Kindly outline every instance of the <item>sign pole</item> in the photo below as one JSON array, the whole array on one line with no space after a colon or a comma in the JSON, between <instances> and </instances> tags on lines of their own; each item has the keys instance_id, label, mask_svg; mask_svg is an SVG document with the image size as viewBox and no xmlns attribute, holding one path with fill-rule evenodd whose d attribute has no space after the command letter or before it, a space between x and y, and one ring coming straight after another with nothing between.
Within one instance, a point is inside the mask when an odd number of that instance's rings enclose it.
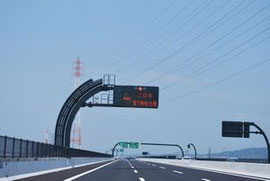
<instances>
[{"instance_id":1,"label":"sign pole","mask_svg":"<svg viewBox=\"0 0 270 181\"><path fill-rule=\"evenodd\" d=\"M182 155L182 159L184 156L184 152L181 146L177 144L168 144L154 143L141 143L141 145L147 145L162 146L167 146L178 147L181 151Z\"/></svg>"},{"instance_id":2,"label":"sign pole","mask_svg":"<svg viewBox=\"0 0 270 181\"><path fill-rule=\"evenodd\" d=\"M268 160L267 163L270 163L270 146L269 141L264 131L256 124L252 122L253 123L248 123L258 129L260 131L256 134L262 134L266 142L267 146L267 153L268 151L267 160Z\"/></svg>"},{"instance_id":3,"label":"sign pole","mask_svg":"<svg viewBox=\"0 0 270 181\"><path fill-rule=\"evenodd\" d=\"M197 151L195 145L193 143L189 143L191 144L188 144L188 148L190 148L190 146L192 146L194 150L195 158L196 161L197 157Z\"/></svg>"},{"instance_id":4,"label":"sign pole","mask_svg":"<svg viewBox=\"0 0 270 181\"><path fill-rule=\"evenodd\" d=\"M119 142L116 144L115 145L112 150L112 157L114 157L115 148L121 143Z\"/></svg>"},{"instance_id":5,"label":"sign pole","mask_svg":"<svg viewBox=\"0 0 270 181\"><path fill-rule=\"evenodd\" d=\"M222 137L230 137L245 138L249 138L249 134L251 133L264 135L263 136L267 145L267 163L270 163L270 146L269 141L265 133L258 125L253 122L241 122L227 121L223 121L222 124ZM250 126L254 126L258 131L250 131Z\"/></svg>"}]
</instances>

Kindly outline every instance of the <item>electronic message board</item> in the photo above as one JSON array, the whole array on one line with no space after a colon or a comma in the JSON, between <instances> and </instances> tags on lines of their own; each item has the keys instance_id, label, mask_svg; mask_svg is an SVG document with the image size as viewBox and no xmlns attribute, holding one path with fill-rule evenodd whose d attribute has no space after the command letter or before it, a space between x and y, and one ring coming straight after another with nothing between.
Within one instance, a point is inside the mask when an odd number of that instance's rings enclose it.
<instances>
[{"instance_id":1,"label":"electronic message board","mask_svg":"<svg viewBox=\"0 0 270 181\"><path fill-rule=\"evenodd\" d=\"M243 134L243 123L241 122L225 121L223 121L222 124L222 136L225 137L239 137L241 138Z\"/></svg>"},{"instance_id":2,"label":"electronic message board","mask_svg":"<svg viewBox=\"0 0 270 181\"><path fill-rule=\"evenodd\" d=\"M114 89L114 106L121 107L143 108L158 108L158 97L159 89L158 87L142 86L115 86Z\"/></svg>"},{"instance_id":3,"label":"electronic message board","mask_svg":"<svg viewBox=\"0 0 270 181\"><path fill-rule=\"evenodd\" d=\"M249 138L250 132L250 124L247 122L241 122L227 121L223 121L222 124L222 137L235 137L240 138L244 137L245 138Z\"/></svg>"}]
</instances>

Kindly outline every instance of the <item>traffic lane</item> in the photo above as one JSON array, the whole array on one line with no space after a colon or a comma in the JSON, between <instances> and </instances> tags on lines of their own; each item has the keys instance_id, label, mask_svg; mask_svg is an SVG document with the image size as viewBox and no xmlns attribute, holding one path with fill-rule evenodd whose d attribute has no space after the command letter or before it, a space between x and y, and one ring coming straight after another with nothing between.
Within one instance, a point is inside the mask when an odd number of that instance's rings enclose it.
<instances>
[{"instance_id":1,"label":"traffic lane","mask_svg":"<svg viewBox=\"0 0 270 181\"><path fill-rule=\"evenodd\" d=\"M176 166L170 165L151 162L143 162L141 163L148 164L146 163L155 164L157 168L161 167L165 167L169 172L170 170L174 173L180 172L179 176L182 175L181 179L182 178L184 178L190 180L194 180L194 179L198 180L223 181L264 181L268 179L260 178L252 178L244 177L233 175L229 175L225 173L218 173L202 170L195 169L178 166ZM176 171L178 171L177 172L173 172Z\"/></svg>"},{"instance_id":2,"label":"traffic lane","mask_svg":"<svg viewBox=\"0 0 270 181\"><path fill-rule=\"evenodd\" d=\"M107 162L103 162L90 165L80 167L72 168L66 170L55 172L44 174L36 176L26 178L22 179L18 179L15 181L49 181L62 181L66 179L79 174L95 168L105 164L108 163L112 162L110 161L105 161Z\"/></svg>"},{"instance_id":3,"label":"traffic lane","mask_svg":"<svg viewBox=\"0 0 270 181\"><path fill-rule=\"evenodd\" d=\"M159 164L147 162L142 162L134 160L130 161L134 166L135 169L138 170L138 174L146 181L166 181L164 180L173 181L182 181L180 180L187 181L191 181L195 180L198 181L198 178L193 176L194 175L189 176L189 177L180 173L181 172L177 173L173 172L173 169L169 169L165 166Z\"/></svg>"},{"instance_id":4,"label":"traffic lane","mask_svg":"<svg viewBox=\"0 0 270 181\"><path fill-rule=\"evenodd\" d=\"M123 181L138 181L139 179L138 175L134 171L134 170L127 160L121 160L119 161L114 163L88 174L83 176L76 179L74 180L79 181Z\"/></svg>"},{"instance_id":5,"label":"traffic lane","mask_svg":"<svg viewBox=\"0 0 270 181\"><path fill-rule=\"evenodd\" d=\"M156 163L149 163L151 164L155 164L157 168L158 167L165 167L166 169L175 171L183 173L181 174L190 176L192 175L197 177L201 177L202 180L211 180L211 181L215 180L228 181L226 180L239 181L260 181L265 180L263 181L267 180L263 178L250 178L238 176L230 175L223 173L218 173L207 171L195 169L183 167L176 166L164 164ZM145 164L147 164L146 162Z\"/></svg>"},{"instance_id":6,"label":"traffic lane","mask_svg":"<svg viewBox=\"0 0 270 181\"><path fill-rule=\"evenodd\" d=\"M171 165L167 165L168 168L177 169L177 168L181 168L182 171L187 173L189 174L193 174L195 170L196 171L197 171L196 173L202 177L205 176L205 177L208 176L209 178L209 180L219 180L226 181L224 180L242 181L264 181L267 179L263 178L247 178L250 176L238 176L237 174L229 173L228 174L224 173L220 173L203 170L195 169L184 167L175 166ZM167 164L159 164L164 166Z\"/></svg>"}]
</instances>

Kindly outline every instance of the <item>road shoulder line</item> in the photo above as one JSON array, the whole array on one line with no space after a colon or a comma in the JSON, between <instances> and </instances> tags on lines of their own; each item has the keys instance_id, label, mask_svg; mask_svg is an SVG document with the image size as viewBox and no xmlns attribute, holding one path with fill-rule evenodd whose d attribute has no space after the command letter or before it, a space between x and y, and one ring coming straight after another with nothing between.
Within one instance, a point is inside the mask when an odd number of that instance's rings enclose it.
<instances>
[{"instance_id":1,"label":"road shoulder line","mask_svg":"<svg viewBox=\"0 0 270 181\"><path fill-rule=\"evenodd\" d=\"M83 164L82 164L74 166L69 166L63 167L52 169L40 171L29 173L17 175L12 176L4 178L0 178L1 179L6 180L10 181L8 180L14 180L23 179L36 176L47 174L51 173L56 172L62 171L74 168L86 166L100 163L110 161L113 159L110 159L106 160L99 161Z\"/></svg>"},{"instance_id":2,"label":"road shoulder line","mask_svg":"<svg viewBox=\"0 0 270 181\"><path fill-rule=\"evenodd\" d=\"M111 162L110 162L95 168L79 174L64 180L65 181L71 181L83 176L95 171L107 166L114 163L118 161L119 160L115 160Z\"/></svg>"}]
</instances>

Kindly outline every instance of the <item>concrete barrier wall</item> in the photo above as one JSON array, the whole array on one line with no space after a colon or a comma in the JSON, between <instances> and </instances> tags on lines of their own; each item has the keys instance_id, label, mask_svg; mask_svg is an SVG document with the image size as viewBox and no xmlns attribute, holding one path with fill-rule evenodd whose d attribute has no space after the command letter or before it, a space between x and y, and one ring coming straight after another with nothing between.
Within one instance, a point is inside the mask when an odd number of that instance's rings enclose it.
<instances>
[{"instance_id":1,"label":"concrete barrier wall","mask_svg":"<svg viewBox=\"0 0 270 181\"><path fill-rule=\"evenodd\" d=\"M47 158L47 159L32 160L16 161L0 162L0 180L5 178L7 180L11 177L18 176L18 178L23 178L28 176L29 175L35 175L43 173L49 173L49 172L62 170L74 167L81 166L88 164L105 161L112 160L112 158L74 158L70 159L62 158L50 158L52 159Z\"/></svg>"},{"instance_id":2,"label":"concrete barrier wall","mask_svg":"<svg viewBox=\"0 0 270 181\"><path fill-rule=\"evenodd\" d=\"M139 160L159 163L172 165L176 166L180 166L197 169L212 171L225 172L235 174L245 175L250 176L267 178L270 179L270 164L247 163L235 162L229 162L211 161L207 161L187 160L183 160L163 159L141 158L137 160Z\"/></svg>"}]
</instances>

